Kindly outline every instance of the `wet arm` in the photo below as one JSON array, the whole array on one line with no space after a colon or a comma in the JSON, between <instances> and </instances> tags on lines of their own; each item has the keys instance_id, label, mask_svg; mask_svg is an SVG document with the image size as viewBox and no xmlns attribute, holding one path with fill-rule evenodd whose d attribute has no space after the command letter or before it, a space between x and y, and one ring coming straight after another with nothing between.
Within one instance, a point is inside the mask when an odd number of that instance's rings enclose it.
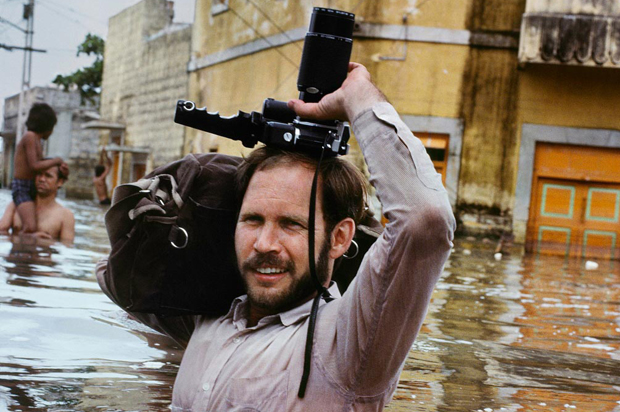
<instances>
[{"instance_id":1,"label":"wet arm","mask_svg":"<svg viewBox=\"0 0 620 412\"><path fill-rule=\"evenodd\" d=\"M455 223L446 192L422 144L403 123L392 106L385 102L378 102L358 115L353 122L353 128L369 168L371 181L383 206L383 212L389 221L382 235L368 252L354 281L342 300L337 320L338 354L341 370L348 371L341 377L358 394L373 395L389 387L404 361L425 317L432 292L451 250Z\"/></svg>"},{"instance_id":2,"label":"wet arm","mask_svg":"<svg viewBox=\"0 0 620 412\"><path fill-rule=\"evenodd\" d=\"M103 156L104 154L105 160L104 171L101 176L102 179L105 179L109 173L111 169L111 167L113 163L106 151L102 152Z\"/></svg>"},{"instance_id":3,"label":"wet arm","mask_svg":"<svg viewBox=\"0 0 620 412\"><path fill-rule=\"evenodd\" d=\"M13 221L16 208L14 203L10 202L7 206L3 215L0 219L0 233L8 233L12 229L13 225Z\"/></svg>"},{"instance_id":4,"label":"wet arm","mask_svg":"<svg viewBox=\"0 0 620 412\"><path fill-rule=\"evenodd\" d=\"M30 169L36 172L41 172L46 170L53 166L57 165L61 165L64 161L59 157L48 159L40 159L39 154L37 148L37 143L34 137L30 137L25 143L26 158Z\"/></svg>"}]
</instances>

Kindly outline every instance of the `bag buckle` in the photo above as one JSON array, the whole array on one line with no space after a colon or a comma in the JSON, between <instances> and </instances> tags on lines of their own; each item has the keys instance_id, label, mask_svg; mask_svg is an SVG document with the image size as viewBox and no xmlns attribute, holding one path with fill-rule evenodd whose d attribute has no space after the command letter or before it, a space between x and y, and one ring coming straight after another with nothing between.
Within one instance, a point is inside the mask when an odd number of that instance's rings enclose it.
<instances>
[{"instance_id":1,"label":"bag buckle","mask_svg":"<svg viewBox=\"0 0 620 412\"><path fill-rule=\"evenodd\" d=\"M174 226L172 230L174 231L174 237L176 238L178 235L179 231L186 237L181 245L177 245L174 240L170 240L170 244L175 248L178 249L182 249L186 247L188 243L189 237L187 232L184 228L180 227ZM170 238L171 236L172 238L172 232L171 234Z\"/></svg>"}]
</instances>

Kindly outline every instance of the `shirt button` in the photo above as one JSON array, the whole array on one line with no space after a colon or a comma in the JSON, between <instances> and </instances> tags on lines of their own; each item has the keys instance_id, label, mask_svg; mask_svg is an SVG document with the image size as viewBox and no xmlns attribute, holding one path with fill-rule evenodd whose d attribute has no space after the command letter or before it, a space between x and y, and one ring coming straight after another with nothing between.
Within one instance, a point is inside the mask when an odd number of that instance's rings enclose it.
<instances>
[{"instance_id":1,"label":"shirt button","mask_svg":"<svg viewBox=\"0 0 620 412\"><path fill-rule=\"evenodd\" d=\"M204 383L202 387L205 392L207 392L211 389L211 385L207 382L208 383Z\"/></svg>"},{"instance_id":2,"label":"shirt button","mask_svg":"<svg viewBox=\"0 0 620 412\"><path fill-rule=\"evenodd\" d=\"M240 343L242 340L241 338L237 337L233 339L233 342L236 344Z\"/></svg>"}]
</instances>

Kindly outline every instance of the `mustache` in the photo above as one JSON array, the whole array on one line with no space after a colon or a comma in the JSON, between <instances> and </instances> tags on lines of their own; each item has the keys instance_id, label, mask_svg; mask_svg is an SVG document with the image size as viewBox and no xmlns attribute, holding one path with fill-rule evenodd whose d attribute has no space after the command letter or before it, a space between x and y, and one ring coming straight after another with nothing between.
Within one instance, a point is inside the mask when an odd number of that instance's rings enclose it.
<instances>
[{"instance_id":1,"label":"mustache","mask_svg":"<svg viewBox=\"0 0 620 412\"><path fill-rule=\"evenodd\" d=\"M243 271L251 270L255 268L263 266L283 268L287 271L294 272L295 266L293 262L289 260L284 260L280 258L276 255L271 253L258 253L253 256L245 261L242 266Z\"/></svg>"}]
</instances>

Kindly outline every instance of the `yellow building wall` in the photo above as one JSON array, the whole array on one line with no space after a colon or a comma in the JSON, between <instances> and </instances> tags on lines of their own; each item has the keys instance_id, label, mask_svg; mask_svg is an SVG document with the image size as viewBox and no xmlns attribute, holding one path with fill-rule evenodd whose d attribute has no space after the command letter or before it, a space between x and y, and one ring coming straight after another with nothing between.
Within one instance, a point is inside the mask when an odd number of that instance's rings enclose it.
<instances>
[{"instance_id":1,"label":"yellow building wall","mask_svg":"<svg viewBox=\"0 0 620 412\"><path fill-rule=\"evenodd\" d=\"M620 70L616 69L554 65L539 65L534 64L526 66L521 73L519 106L520 122L547 125L584 128L615 129L620 129Z\"/></svg>"},{"instance_id":2,"label":"yellow building wall","mask_svg":"<svg viewBox=\"0 0 620 412\"><path fill-rule=\"evenodd\" d=\"M512 206L514 196L518 149L516 142L517 118L517 104L519 97L519 75L516 48L501 48L470 46L466 68L463 73L462 107L460 116L463 121L464 126L458 194L458 203L465 225L469 219L464 215L470 213L478 221L480 213L498 216L505 216ZM525 5L525 0L473 0L468 13L467 29L474 33L488 34L500 33L508 38L512 35L516 39ZM500 225L510 220L493 222Z\"/></svg>"},{"instance_id":3,"label":"yellow building wall","mask_svg":"<svg viewBox=\"0 0 620 412\"><path fill-rule=\"evenodd\" d=\"M515 143L518 92L517 54L510 50L493 49L495 50L472 50L465 76L465 89L463 94L462 115L464 122L463 146L461 156L461 169L458 196L460 205L465 208L482 210L497 214L510 209L514 195L518 148Z\"/></svg>"}]
</instances>

